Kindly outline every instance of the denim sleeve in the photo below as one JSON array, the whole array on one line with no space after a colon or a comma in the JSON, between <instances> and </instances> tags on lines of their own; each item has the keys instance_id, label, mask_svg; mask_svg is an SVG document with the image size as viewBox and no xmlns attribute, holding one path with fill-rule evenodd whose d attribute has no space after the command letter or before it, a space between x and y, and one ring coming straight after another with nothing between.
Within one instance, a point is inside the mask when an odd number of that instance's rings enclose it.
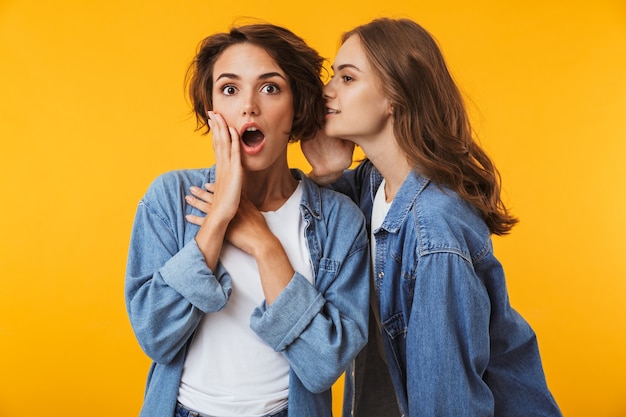
<instances>
[{"instance_id":1,"label":"denim sleeve","mask_svg":"<svg viewBox=\"0 0 626 417\"><path fill-rule=\"evenodd\" d=\"M346 210L347 217L341 220L346 227L341 228L342 236L335 236L332 244L328 240L318 267L315 287L297 272L290 283L270 307L265 304L255 310L251 318L251 328L275 350L283 352L293 370L308 390L317 393L327 390L345 370L367 341L370 262L364 222L358 209L354 206L354 211Z\"/></svg>"},{"instance_id":2,"label":"denim sleeve","mask_svg":"<svg viewBox=\"0 0 626 417\"><path fill-rule=\"evenodd\" d=\"M140 345L147 355L158 363L169 363L185 345L195 330L205 312L221 310L226 304L231 288L230 277L225 274L219 280L208 268L194 239L189 240L183 247L167 220L143 201L139 205L136 215L129 249L125 285L126 305L131 324Z\"/></svg>"},{"instance_id":3,"label":"denim sleeve","mask_svg":"<svg viewBox=\"0 0 626 417\"><path fill-rule=\"evenodd\" d=\"M424 256L419 260L413 298L406 343L406 362L409 417L443 416L458 417L494 416L494 397L482 377L488 365L490 354L489 324L490 320L490 300L486 288L475 273L471 263L456 253L440 252Z\"/></svg>"},{"instance_id":4,"label":"denim sleeve","mask_svg":"<svg viewBox=\"0 0 626 417\"><path fill-rule=\"evenodd\" d=\"M369 180L369 174L373 166L368 160L366 160L360 164L354 169L345 170L342 175L338 180L331 184L332 189L346 195L351 199L358 204L364 199L363 193L365 192L365 186Z\"/></svg>"}]
</instances>

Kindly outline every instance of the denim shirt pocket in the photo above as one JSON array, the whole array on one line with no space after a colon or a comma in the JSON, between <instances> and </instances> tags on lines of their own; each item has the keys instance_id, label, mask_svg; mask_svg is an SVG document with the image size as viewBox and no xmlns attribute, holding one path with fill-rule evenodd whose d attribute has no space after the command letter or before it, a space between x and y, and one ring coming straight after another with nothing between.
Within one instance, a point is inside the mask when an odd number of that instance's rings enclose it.
<instances>
[{"instance_id":1,"label":"denim shirt pocket","mask_svg":"<svg viewBox=\"0 0 626 417\"><path fill-rule=\"evenodd\" d=\"M334 282L337 276L341 266L340 262L334 259L322 257L319 260L318 270L314 272L313 283L316 288L322 293L328 289L330 285Z\"/></svg>"}]
</instances>

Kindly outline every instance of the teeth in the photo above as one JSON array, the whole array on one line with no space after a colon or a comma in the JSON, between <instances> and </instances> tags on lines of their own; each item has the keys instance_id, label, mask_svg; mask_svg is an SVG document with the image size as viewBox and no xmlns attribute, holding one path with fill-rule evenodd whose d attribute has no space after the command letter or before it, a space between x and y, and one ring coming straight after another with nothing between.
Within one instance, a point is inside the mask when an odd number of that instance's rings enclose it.
<instances>
[{"instance_id":1,"label":"teeth","mask_svg":"<svg viewBox=\"0 0 626 417\"><path fill-rule=\"evenodd\" d=\"M259 130L255 127L250 127L245 130L247 131L255 131Z\"/></svg>"}]
</instances>

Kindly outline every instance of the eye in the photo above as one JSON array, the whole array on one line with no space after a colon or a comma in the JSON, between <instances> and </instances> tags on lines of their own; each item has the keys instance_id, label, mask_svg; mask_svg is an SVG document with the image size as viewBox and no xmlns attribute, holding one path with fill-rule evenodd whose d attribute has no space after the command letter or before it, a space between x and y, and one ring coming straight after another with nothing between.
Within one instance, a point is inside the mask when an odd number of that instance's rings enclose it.
<instances>
[{"instance_id":1,"label":"eye","mask_svg":"<svg viewBox=\"0 0 626 417\"><path fill-rule=\"evenodd\" d=\"M235 94L237 91L236 87L232 85L226 85L222 87L221 90L223 94L229 96Z\"/></svg>"},{"instance_id":2,"label":"eye","mask_svg":"<svg viewBox=\"0 0 626 417\"><path fill-rule=\"evenodd\" d=\"M349 83L354 80L354 78L348 75L344 75L340 77L344 82L345 83Z\"/></svg>"},{"instance_id":3,"label":"eye","mask_svg":"<svg viewBox=\"0 0 626 417\"><path fill-rule=\"evenodd\" d=\"M277 94L279 91L280 93L280 88L275 84L267 84L262 87L261 91L268 94Z\"/></svg>"}]
</instances>

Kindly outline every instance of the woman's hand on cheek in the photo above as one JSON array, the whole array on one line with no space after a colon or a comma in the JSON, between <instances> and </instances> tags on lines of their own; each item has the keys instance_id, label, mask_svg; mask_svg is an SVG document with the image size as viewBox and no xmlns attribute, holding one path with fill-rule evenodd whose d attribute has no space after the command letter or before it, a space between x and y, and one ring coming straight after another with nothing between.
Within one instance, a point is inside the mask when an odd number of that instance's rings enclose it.
<instances>
[{"instance_id":1,"label":"woman's hand on cheek","mask_svg":"<svg viewBox=\"0 0 626 417\"><path fill-rule=\"evenodd\" d=\"M220 115L210 112L208 121L212 134L216 170L215 183L210 186L212 193L206 193L196 187L190 190L194 196L187 196L186 201L193 206L206 213L206 217L187 215L187 220L200 226L195 238L198 247L204 256L207 266L214 271L230 223L238 212L241 195L243 176L239 146L239 137L236 131L228 126Z\"/></svg>"},{"instance_id":2,"label":"woman's hand on cheek","mask_svg":"<svg viewBox=\"0 0 626 417\"><path fill-rule=\"evenodd\" d=\"M212 211L217 215L226 219L231 220L236 214L241 196L243 177L243 169L241 164L240 143L239 136L234 128L227 126L225 119L220 115L216 113L210 112L209 124L212 132L212 139L216 163L216 180L213 186L212 206Z\"/></svg>"}]
</instances>

